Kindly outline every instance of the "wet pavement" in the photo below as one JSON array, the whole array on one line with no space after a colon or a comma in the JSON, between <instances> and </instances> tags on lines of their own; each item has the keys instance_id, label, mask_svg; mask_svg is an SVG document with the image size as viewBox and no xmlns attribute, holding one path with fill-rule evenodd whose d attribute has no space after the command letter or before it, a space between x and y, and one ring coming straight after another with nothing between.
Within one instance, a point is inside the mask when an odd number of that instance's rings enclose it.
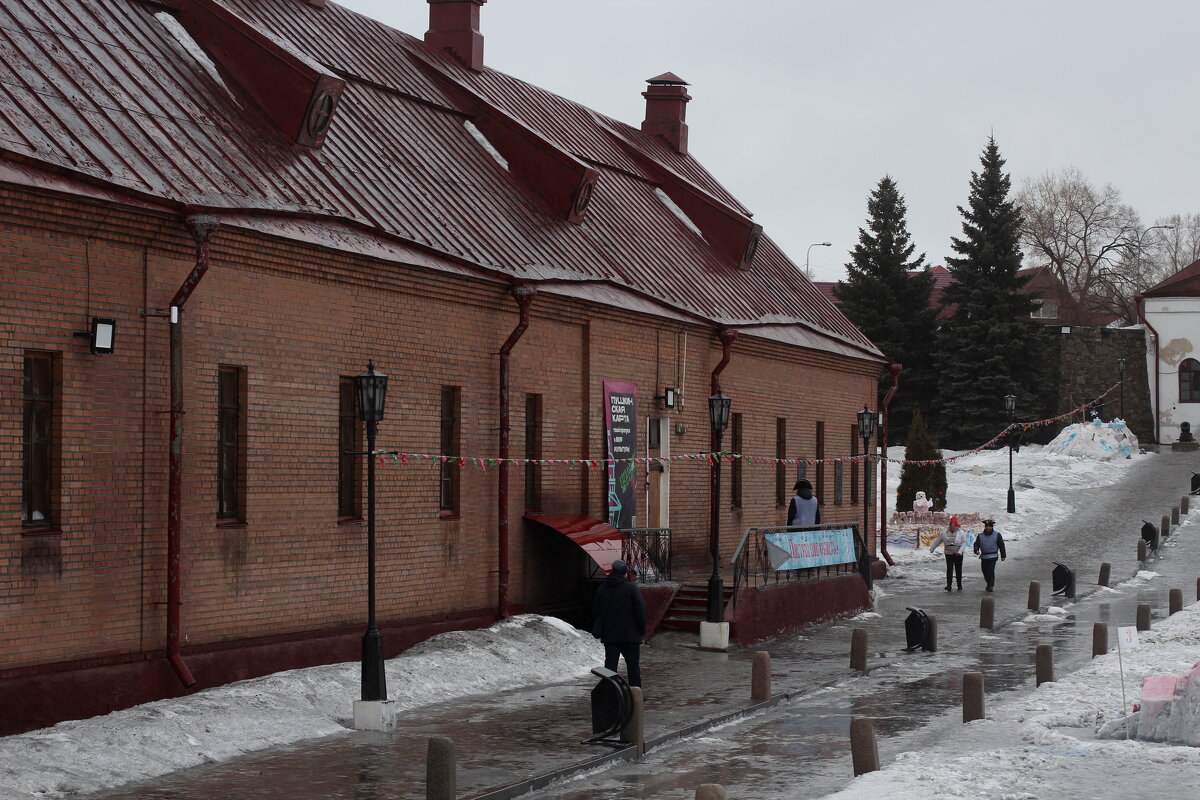
<instances>
[{"instance_id":1,"label":"wet pavement","mask_svg":"<svg viewBox=\"0 0 1200 800\"><path fill-rule=\"evenodd\" d=\"M1190 605L1200 571L1200 527L1194 523L1167 540L1147 566L1162 578L1120 586L1137 572L1136 545L1142 518L1157 522L1184 495L1192 471L1200 470L1200 457L1166 451L1134 468L1121 486L1072 491L1080 512L1043 536L1013 543L997 574L995 631L978 627L983 583L976 560L967 557L963 592L943 592L939 572L920 580L898 576L880 582L879 617L829 624L745 650L717 654L698 650L694 634L660 633L643 650L647 741L743 710L750 704L751 659L758 648L772 653L773 692L788 696L774 706L699 731L649 751L644 761L596 766L527 795L531 798L690 798L701 783L722 783L733 797L819 797L843 787L852 775L847 731L852 715L874 718L883 764L914 741L936 748L961 722L961 674L983 671L987 693L1032 690L1034 646L1052 643L1058 675L1090 659L1093 621L1133 624L1137 602L1150 602L1156 619L1166 615L1169 588L1182 588ZM589 691L596 681L590 677L566 683L438 704L406 712L395 734L349 732L180 772L89 797L95 800L375 800L423 797L427 740L432 733L451 736L458 752L458 797L478 797L531 778L573 768L612 751L582 742L590 733ZM938 620L938 652L903 652L906 607L919 607ZM1051 597L1051 569L1058 560L1076 569L1078 599ZM848 669L851 629L867 629L870 657L866 675ZM1026 606L1029 581L1042 582L1042 606L1061 606L1067 616L1031 615ZM1112 564L1112 590L1095 586L1101 562Z\"/></svg>"}]
</instances>

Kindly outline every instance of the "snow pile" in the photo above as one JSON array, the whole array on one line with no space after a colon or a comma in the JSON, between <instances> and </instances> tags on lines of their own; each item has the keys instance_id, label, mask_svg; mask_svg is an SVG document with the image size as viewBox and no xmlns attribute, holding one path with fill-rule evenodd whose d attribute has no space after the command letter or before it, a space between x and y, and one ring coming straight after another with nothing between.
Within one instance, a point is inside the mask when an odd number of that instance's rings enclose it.
<instances>
[{"instance_id":1,"label":"snow pile","mask_svg":"<svg viewBox=\"0 0 1200 800\"><path fill-rule=\"evenodd\" d=\"M282 672L140 706L89 719L64 722L50 728L0 738L0 794L1 798L69 796L113 787L209 762L224 761L248 752L342 732L351 724L352 706L360 691L360 663L352 662ZM388 693L399 711L462 696L573 680L603 661L602 647L595 639L556 618L522 614L483 630L451 632L435 636L386 662Z\"/></svg>"},{"instance_id":2,"label":"snow pile","mask_svg":"<svg viewBox=\"0 0 1200 800\"><path fill-rule=\"evenodd\" d=\"M1108 423L1097 420L1087 424L1073 424L1066 427L1047 446L1047 450L1059 454L1106 461L1133 455L1139 451L1138 439L1128 428L1123 420L1118 419Z\"/></svg>"}]
</instances>

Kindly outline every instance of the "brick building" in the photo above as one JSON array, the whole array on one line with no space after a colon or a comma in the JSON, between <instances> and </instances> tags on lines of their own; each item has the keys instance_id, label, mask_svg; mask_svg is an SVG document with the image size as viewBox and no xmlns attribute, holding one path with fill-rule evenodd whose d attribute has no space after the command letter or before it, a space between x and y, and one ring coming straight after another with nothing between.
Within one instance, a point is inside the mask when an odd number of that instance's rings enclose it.
<instances>
[{"instance_id":1,"label":"brick building","mask_svg":"<svg viewBox=\"0 0 1200 800\"><path fill-rule=\"evenodd\" d=\"M439 630L485 625L508 612L551 609L577 601L586 559L568 540L522 522L526 513L606 516L605 435L605 381L636 386L637 455L664 458L662 471L639 461L634 479L640 524L673 529L675 564L699 569L708 563L709 467L704 458L669 460L711 451L707 397L715 386L734 399L726 448L762 458L724 470L721 554L730 554L746 526L780 524L799 460L859 454L855 412L875 401L882 356L804 277L739 203L687 153L686 83L669 73L648 82L646 120L636 129L484 66L479 0L430 0L431 29L421 41L323 0L11 0L0 12L9 79L0 82L0 366L3 518L0 540L0 734L289 667L356 658L365 605L363 458L352 385L370 361L391 378L377 446L398 453L378 469L379 613L389 655ZM860 521L864 511L857 466L806 464L831 521ZM524 459L574 461L529 466Z\"/></svg>"}]
</instances>

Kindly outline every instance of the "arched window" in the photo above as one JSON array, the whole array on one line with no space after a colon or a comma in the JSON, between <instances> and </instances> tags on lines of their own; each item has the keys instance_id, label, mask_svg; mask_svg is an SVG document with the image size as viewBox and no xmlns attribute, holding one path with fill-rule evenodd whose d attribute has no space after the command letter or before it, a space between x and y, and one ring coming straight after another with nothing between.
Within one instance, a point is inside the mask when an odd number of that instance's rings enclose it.
<instances>
[{"instance_id":1,"label":"arched window","mask_svg":"<svg viewBox=\"0 0 1200 800\"><path fill-rule=\"evenodd\" d=\"M1200 361L1190 358L1181 363L1178 370L1179 380L1179 402L1187 402L1200 403Z\"/></svg>"}]
</instances>

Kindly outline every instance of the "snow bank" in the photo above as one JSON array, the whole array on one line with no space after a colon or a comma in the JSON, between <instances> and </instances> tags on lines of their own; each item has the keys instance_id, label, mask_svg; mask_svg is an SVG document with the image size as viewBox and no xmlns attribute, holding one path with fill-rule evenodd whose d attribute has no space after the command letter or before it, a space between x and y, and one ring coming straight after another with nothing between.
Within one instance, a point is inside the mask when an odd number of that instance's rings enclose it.
<instances>
[{"instance_id":1,"label":"snow bank","mask_svg":"<svg viewBox=\"0 0 1200 800\"><path fill-rule=\"evenodd\" d=\"M1046 446L1049 451L1059 454L1106 461L1131 456L1139 451L1138 439L1128 428L1123 420L1118 419L1108 423L1097 420L1087 424L1073 424L1066 427Z\"/></svg>"}]
</instances>

